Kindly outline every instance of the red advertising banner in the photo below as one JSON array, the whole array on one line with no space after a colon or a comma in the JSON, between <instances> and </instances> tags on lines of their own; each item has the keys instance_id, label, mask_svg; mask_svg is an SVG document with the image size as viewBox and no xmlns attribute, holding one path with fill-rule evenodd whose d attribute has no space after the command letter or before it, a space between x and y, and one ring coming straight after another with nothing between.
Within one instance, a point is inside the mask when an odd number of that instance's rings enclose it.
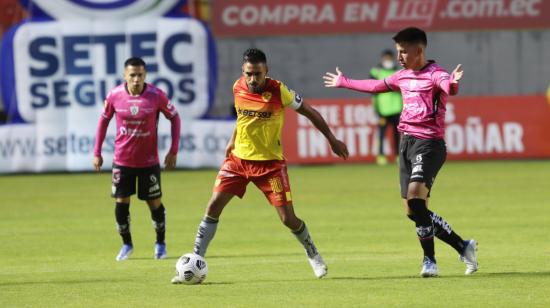
<instances>
[{"instance_id":1,"label":"red advertising banner","mask_svg":"<svg viewBox=\"0 0 550 308\"><path fill-rule=\"evenodd\" d=\"M514 96L512 97L455 97L447 103L446 124L446 139L449 160L507 159L550 158L550 107L545 96ZM306 100L323 115L336 137L347 144L350 154L348 162L373 162L377 153L377 126L378 120L369 99L329 99L325 100ZM291 110L286 110L283 143L286 160L290 163L306 164L311 163L335 163L344 161L332 154L325 137L304 117ZM385 145L385 149L392 148Z\"/></svg>"},{"instance_id":2,"label":"red advertising banner","mask_svg":"<svg viewBox=\"0 0 550 308\"><path fill-rule=\"evenodd\" d=\"M307 1L293 0L225 0L213 2L212 20L214 32L217 36L252 36L302 34L355 33L392 32L407 26L417 26L429 31L456 30L550 28L550 1L536 0L364 0L360 1L346 0L311 0Z\"/></svg>"}]
</instances>

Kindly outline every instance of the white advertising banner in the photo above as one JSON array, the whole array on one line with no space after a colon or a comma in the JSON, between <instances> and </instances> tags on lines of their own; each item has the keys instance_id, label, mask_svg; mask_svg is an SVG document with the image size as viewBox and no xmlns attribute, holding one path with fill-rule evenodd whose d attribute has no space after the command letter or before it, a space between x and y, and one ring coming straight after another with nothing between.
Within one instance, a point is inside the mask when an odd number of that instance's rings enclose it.
<instances>
[{"instance_id":1,"label":"white advertising banner","mask_svg":"<svg viewBox=\"0 0 550 308\"><path fill-rule=\"evenodd\" d=\"M90 115L94 120L93 125L83 129L71 129L67 130L65 125L57 125L51 121L46 124L25 124L0 126L0 173L60 171L93 171L92 161L95 138L95 127L98 117ZM231 121L211 120L197 120L187 121L183 120L182 125L177 163L177 167L188 168L213 167L219 167L224 158L226 145L232 134L235 122ZM170 122L161 116L158 130L159 156L161 164L171 145ZM110 168L113 158L115 133L114 128L115 124L113 119L110 125L103 147L104 168Z\"/></svg>"},{"instance_id":2,"label":"white advertising banner","mask_svg":"<svg viewBox=\"0 0 550 308\"><path fill-rule=\"evenodd\" d=\"M36 0L35 4L41 10L30 10L28 19L6 32L2 39L0 80L2 99L9 116L9 122L0 126L0 173L56 171L79 171L92 170L91 162L96 129L105 98L110 90L123 82L124 61L131 57L141 57L146 63L146 82L153 84L164 91L182 119L178 167L198 167L219 166L226 143L231 135L233 126L232 122L201 120L208 114L216 85L215 46L209 29L201 22L183 14L180 9L185 1L179 0L152 1L148 0L67 0L62 1ZM161 163L170 145L170 123L161 116L158 131ZM114 119L104 146L105 167L111 164L114 144Z\"/></svg>"}]
</instances>

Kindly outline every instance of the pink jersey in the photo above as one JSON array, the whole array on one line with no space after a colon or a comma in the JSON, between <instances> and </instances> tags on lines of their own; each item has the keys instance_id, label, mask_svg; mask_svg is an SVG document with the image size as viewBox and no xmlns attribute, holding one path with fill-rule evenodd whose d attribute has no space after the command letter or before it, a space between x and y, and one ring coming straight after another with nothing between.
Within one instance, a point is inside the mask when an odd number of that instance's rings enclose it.
<instances>
[{"instance_id":1,"label":"pink jersey","mask_svg":"<svg viewBox=\"0 0 550 308\"><path fill-rule=\"evenodd\" d=\"M101 116L97 130L94 151L94 156L101 156L101 149L106 133L108 125L113 116L116 115L116 131L114 163L122 166L138 168L151 166L159 164L157 138L157 128L159 117L159 112L163 113L165 117L171 121L171 129L172 141L170 153L176 155L178 150L180 133L180 120L176 109L170 102L164 92L151 84L145 84L145 88L142 94L138 96L131 96L126 89L126 84L121 84L110 91L105 101L104 111Z\"/></svg>"},{"instance_id":2,"label":"pink jersey","mask_svg":"<svg viewBox=\"0 0 550 308\"><path fill-rule=\"evenodd\" d=\"M421 139L443 139L445 132L444 122L446 109L446 103L448 95L455 95L458 91L458 83L451 84L451 76L442 68L433 61L429 61L422 69L415 71L408 69L404 69L399 71L387 78L382 80L351 80L342 75L336 82L336 86L371 93L379 93L393 91L401 91L403 99L403 110L401 114L398 130L403 133L408 134Z\"/></svg>"}]
</instances>

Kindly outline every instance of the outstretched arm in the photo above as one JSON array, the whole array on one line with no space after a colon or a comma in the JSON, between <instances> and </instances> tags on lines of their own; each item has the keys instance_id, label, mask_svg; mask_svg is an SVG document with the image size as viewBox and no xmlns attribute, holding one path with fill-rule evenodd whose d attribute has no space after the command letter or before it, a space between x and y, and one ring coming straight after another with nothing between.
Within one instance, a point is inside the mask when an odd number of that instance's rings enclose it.
<instances>
[{"instance_id":1,"label":"outstretched arm","mask_svg":"<svg viewBox=\"0 0 550 308\"><path fill-rule=\"evenodd\" d=\"M362 92L373 93L380 93L393 91L383 78L383 80L370 79L364 80L357 80L349 79L342 73L338 67L336 67L336 74L328 72L323 76L325 87L332 88L345 88Z\"/></svg>"},{"instance_id":2,"label":"outstretched arm","mask_svg":"<svg viewBox=\"0 0 550 308\"><path fill-rule=\"evenodd\" d=\"M344 159L348 159L349 153L347 147L344 143L336 138L331 131L326 122L323 118L319 113L319 112L304 102L296 111L302 115L308 118L313 124L327 139L330 145L333 152L338 156Z\"/></svg>"},{"instance_id":3,"label":"outstretched arm","mask_svg":"<svg viewBox=\"0 0 550 308\"><path fill-rule=\"evenodd\" d=\"M449 95L454 95L458 94L459 86L459 79L460 81L463 75L462 65L458 64L456 68L454 69L449 78L443 79L439 82L439 86L443 91Z\"/></svg>"}]
</instances>

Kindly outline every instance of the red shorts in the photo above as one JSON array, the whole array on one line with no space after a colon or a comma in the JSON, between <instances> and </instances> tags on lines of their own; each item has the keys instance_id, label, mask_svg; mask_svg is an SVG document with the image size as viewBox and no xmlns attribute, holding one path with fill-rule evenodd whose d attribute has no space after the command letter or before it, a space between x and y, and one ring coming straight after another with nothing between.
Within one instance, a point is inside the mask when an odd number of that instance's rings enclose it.
<instances>
[{"instance_id":1,"label":"red shorts","mask_svg":"<svg viewBox=\"0 0 550 308\"><path fill-rule=\"evenodd\" d=\"M231 154L230 156L225 159L217 176L213 191L216 192L223 192L233 194L241 198L244 196L248 183L252 182L261 190L272 205L277 206L292 205L291 193L286 163L284 160L277 160L259 161L243 160Z\"/></svg>"}]
</instances>

